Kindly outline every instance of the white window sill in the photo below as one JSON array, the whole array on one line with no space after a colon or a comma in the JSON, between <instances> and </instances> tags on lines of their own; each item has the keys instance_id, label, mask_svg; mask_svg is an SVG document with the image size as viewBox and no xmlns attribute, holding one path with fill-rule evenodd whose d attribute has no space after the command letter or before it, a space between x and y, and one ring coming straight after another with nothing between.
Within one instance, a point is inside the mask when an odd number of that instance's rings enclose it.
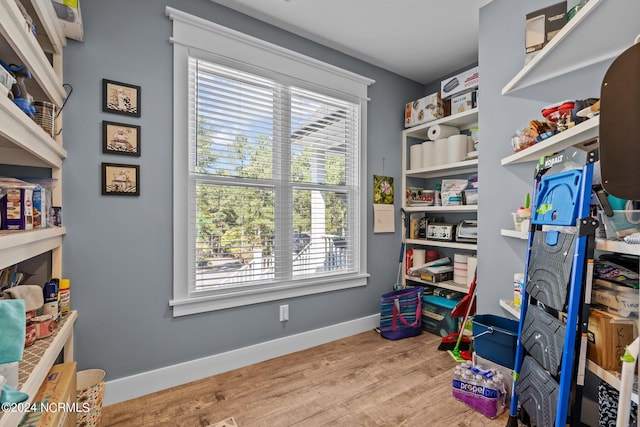
<instances>
[{"instance_id":1,"label":"white window sill","mask_svg":"<svg viewBox=\"0 0 640 427\"><path fill-rule=\"evenodd\" d=\"M348 276L326 277L321 280L314 280L301 284L297 282L289 282L279 283L273 286L260 288L249 287L245 290L235 289L206 294L201 296L197 295L181 299L173 299L168 304L173 307L173 316L176 317L243 306L272 301L281 300L303 296L363 286L367 285L368 273Z\"/></svg>"}]
</instances>

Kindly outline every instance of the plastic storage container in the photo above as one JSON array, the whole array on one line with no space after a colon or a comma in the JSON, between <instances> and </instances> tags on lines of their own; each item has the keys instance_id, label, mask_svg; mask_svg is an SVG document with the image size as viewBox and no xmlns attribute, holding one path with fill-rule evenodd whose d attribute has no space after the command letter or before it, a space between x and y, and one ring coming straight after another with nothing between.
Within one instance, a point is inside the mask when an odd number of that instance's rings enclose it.
<instances>
[{"instance_id":1,"label":"plastic storage container","mask_svg":"<svg viewBox=\"0 0 640 427\"><path fill-rule=\"evenodd\" d=\"M448 299L442 296L430 295L423 295L422 315L421 322L423 330L430 332L443 337L459 331L459 319L450 316L452 310L461 299Z\"/></svg>"},{"instance_id":2,"label":"plastic storage container","mask_svg":"<svg viewBox=\"0 0 640 427\"><path fill-rule=\"evenodd\" d=\"M517 321L494 315L475 315L472 321L472 330L474 338L474 344L475 352L480 356L510 369L514 369L515 354L517 341L518 323Z\"/></svg>"}]
</instances>

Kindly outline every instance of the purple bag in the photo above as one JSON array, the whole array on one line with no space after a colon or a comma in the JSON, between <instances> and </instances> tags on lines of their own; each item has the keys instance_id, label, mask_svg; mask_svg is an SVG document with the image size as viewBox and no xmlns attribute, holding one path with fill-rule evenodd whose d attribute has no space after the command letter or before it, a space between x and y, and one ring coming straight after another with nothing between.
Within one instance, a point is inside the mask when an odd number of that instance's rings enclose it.
<instances>
[{"instance_id":1,"label":"purple bag","mask_svg":"<svg viewBox=\"0 0 640 427\"><path fill-rule=\"evenodd\" d=\"M424 287L413 287L391 292L381 296L380 328L380 332L383 337L391 340L395 340L415 336L421 334L421 306L422 296L424 291Z\"/></svg>"}]
</instances>

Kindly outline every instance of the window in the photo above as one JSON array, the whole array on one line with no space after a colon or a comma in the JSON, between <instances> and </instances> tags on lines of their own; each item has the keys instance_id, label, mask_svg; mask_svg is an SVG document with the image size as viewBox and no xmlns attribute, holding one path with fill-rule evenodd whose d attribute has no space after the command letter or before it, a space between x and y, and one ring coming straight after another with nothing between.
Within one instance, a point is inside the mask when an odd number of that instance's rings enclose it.
<instances>
[{"instance_id":1,"label":"window","mask_svg":"<svg viewBox=\"0 0 640 427\"><path fill-rule=\"evenodd\" d=\"M174 316L366 285L366 227L365 214L366 90L370 80L167 7L174 27L174 214Z\"/></svg>"}]
</instances>

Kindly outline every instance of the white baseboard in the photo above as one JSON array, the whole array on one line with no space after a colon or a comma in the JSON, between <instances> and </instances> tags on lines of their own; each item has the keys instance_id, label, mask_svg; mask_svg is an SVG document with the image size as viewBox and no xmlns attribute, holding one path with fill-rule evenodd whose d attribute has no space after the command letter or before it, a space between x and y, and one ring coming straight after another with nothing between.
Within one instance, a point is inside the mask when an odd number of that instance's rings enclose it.
<instances>
[{"instance_id":1,"label":"white baseboard","mask_svg":"<svg viewBox=\"0 0 640 427\"><path fill-rule=\"evenodd\" d=\"M370 330L379 326L379 314L346 322L250 346L231 351L210 356L117 379L107 382L105 390L104 406L110 405L176 386L260 362L330 342Z\"/></svg>"}]
</instances>

